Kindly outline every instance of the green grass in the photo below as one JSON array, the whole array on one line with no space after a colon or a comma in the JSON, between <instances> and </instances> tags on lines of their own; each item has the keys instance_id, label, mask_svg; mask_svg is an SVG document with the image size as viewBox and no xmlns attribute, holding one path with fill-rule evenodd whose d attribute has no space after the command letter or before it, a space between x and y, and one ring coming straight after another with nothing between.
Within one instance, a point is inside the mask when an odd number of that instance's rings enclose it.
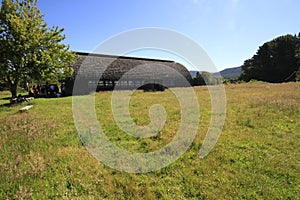
<instances>
[{"instance_id":1,"label":"green grass","mask_svg":"<svg viewBox=\"0 0 300 200\"><path fill-rule=\"evenodd\" d=\"M210 154L202 160L198 158L199 149L205 136L210 120L210 97L206 87L195 87L201 109L201 116L198 133L189 150L175 162L169 166L158 171L142 174L131 174L117 171L102 164L93 158L82 145L74 125L72 111L72 98L50 99L36 99L30 102L34 107L26 112L18 112L20 108L26 104L0 108L0 199L155 199L159 198L164 199L299 199L300 193L300 83L274 84L252 84L226 85L227 99L227 116L223 132L217 144ZM111 92L104 92L96 94L96 109L99 122L110 140L124 149L135 152L148 152L159 149L172 140L178 128L178 122L180 118L180 107L175 97L168 89L164 92L135 92L130 103L131 116L137 124L144 125L149 123L148 111L151 105L159 103L165 106L168 116L166 125L159 136L145 139L136 139L123 133L114 122L110 105ZM8 103L4 98L11 94L5 92L0 92L0 104Z\"/></svg>"}]
</instances>

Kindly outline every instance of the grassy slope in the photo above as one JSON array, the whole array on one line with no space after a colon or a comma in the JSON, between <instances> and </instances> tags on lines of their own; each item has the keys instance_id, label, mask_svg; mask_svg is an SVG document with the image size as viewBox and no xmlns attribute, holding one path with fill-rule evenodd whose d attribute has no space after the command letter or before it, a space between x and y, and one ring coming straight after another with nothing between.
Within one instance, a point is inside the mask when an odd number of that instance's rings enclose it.
<instances>
[{"instance_id":1,"label":"grassy slope","mask_svg":"<svg viewBox=\"0 0 300 200\"><path fill-rule=\"evenodd\" d=\"M286 84L252 84L230 85L226 86L227 98L227 117L223 133L216 146L208 156L200 161L197 156L210 120L209 96L206 87L195 87L201 107L201 124L196 138L190 149L179 159L171 165L159 171L146 174L129 174L120 172L103 165L93 158L82 145L74 126L72 115L72 98L52 99L37 99L31 102L34 106L30 111L21 113L17 111L22 106L0 107L0 199L22 198L49 199L137 199L142 198L153 199L157 198L168 199L196 199L207 198L211 199L246 198L273 199L284 198L297 199L300 195L300 122L299 118L300 110L300 84L296 83ZM144 152L152 151L171 141L178 127L178 121L180 113L177 100L168 90L162 93L150 93L136 92L132 98L130 106L133 119L139 124L147 124L149 120L147 114L151 105L158 103L165 105L169 116L166 126L159 137L140 140L136 140L123 134L113 122L112 114L110 110L110 92L97 93L96 104L98 118L107 135L112 141L126 149L133 151ZM7 97L9 93L0 93L0 98ZM0 100L0 104L8 101Z\"/></svg>"}]
</instances>

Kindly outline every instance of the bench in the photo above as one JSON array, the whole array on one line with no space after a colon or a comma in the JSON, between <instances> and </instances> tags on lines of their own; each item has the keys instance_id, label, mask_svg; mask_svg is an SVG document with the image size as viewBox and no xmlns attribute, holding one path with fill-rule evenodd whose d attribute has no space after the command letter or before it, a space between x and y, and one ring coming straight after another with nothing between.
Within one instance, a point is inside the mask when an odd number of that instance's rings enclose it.
<instances>
[{"instance_id":1,"label":"bench","mask_svg":"<svg viewBox=\"0 0 300 200\"><path fill-rule=\"evenodd\" d=\"M30 105L26 106L20 109L19 111L26 111L32 108L33 106L34 105Z\"/></svg>"}]
</instances>

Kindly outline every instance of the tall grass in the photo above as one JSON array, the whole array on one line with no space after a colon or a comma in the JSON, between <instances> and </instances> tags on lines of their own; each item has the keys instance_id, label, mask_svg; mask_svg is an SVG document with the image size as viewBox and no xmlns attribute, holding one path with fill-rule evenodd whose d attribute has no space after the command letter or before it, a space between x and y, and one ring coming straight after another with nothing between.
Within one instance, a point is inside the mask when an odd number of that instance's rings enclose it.
<instances>
[{"instance_id":1,"label":"tall grass","mask_svg":"<svg viewBox=\"0 0 300 200\"><path fill-rule=\"evenodd\" d=\"M55 99L36 99L28 103L34 105L32 109L22 113L17 110L26 104L8 107L0 106L0 199L158 199L238 199L242 198L251 199L297 199L300 195L300 114L300 83L288 83L286 84L250 84L226 85L227 101L227 116L223 132L217 144L211 153L203 159L198 158L199 149L205 136L210 120L210 97L206 87L195 87L201 109L201 116L198 133L190 148L184 155L171 165L158 171L145 174L130 174L118 171L102 164L91 156L82 144L77 134L73 121L71 97ZM166 125L158 136L146 139L136 139L123 133L114 122L111 110L111 92L96 93L96 109L99 122L110 140L122 148L135 152L149 152L160 148L171 141L177 131L180 118L180 107L175 97L168 89L164 92L153 93L135 92L131 99L130 106L131 116L137 124L144 125L149 123L148 111L151 105L158 103L164 105L168 115ZM4 98L10 93L0 93L0 104L9 103Z\"/></svg>"}]
</instances>

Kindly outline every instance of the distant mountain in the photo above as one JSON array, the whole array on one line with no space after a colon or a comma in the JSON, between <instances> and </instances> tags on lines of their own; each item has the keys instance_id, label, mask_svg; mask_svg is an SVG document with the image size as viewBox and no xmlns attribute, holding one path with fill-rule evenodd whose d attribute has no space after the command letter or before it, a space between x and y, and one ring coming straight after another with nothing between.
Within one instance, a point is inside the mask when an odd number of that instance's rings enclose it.
<instances>
[{"instance_id":1,"label":"distant mountain","mask_svg":"<svg viewBox=\"0 0 300 200\"><path fill-rule=\"evenodd\" d=\"M212 77L221 77L219 76L220 74L223 78L228 79L235 79L239 77L242 71L241 67L237 67L233 68L228 68L216 73L211 73ZM190 71L190 73L192 77L196 77L196 75L197 71Z\"/></svg>"},{"instance_id":2,"label":"distant mountain","mask_svg":"<svg viewBox=\"0 0 300 200\"><path fill-rule=\"evenodd\" d=\"M223 70L219 72L222 77L226 79L235 79L239 77L242 71L241 67L237 67L233 68L228 68ZM218 77L219 74L217 73L213 73L212 76L214 77Z\"/></svg>"}]
</instances>

